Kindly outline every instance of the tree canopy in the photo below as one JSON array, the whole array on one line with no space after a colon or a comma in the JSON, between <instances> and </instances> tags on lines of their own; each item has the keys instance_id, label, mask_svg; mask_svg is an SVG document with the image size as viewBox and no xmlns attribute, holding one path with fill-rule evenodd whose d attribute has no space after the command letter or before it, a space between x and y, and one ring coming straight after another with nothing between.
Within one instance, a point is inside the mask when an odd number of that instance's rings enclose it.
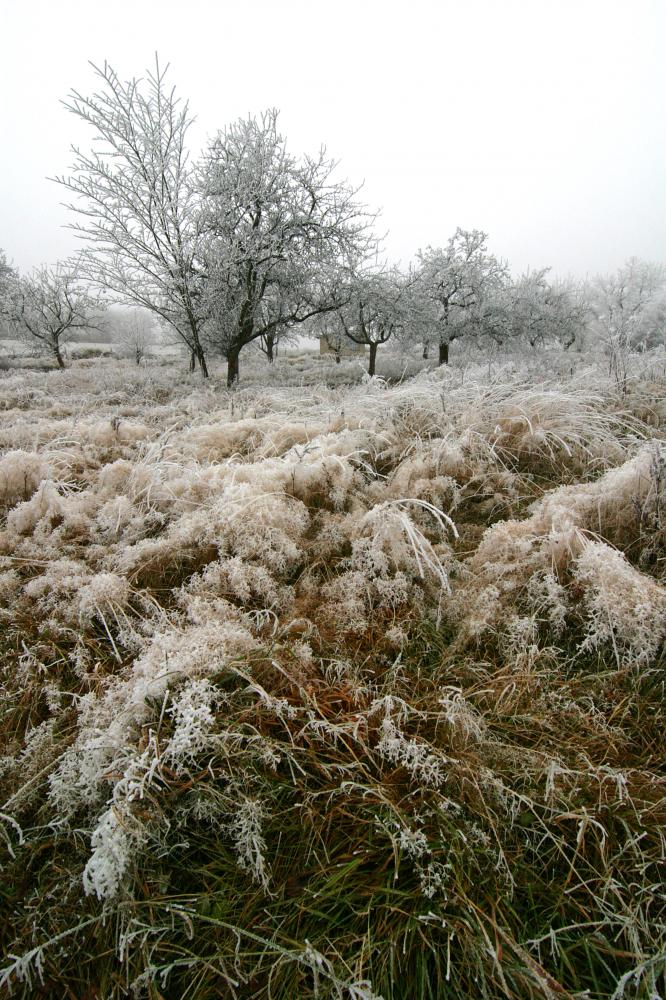
<instances>
[{"instance_id":1,"label":"tree canopy","mask_svg":"<svg viewBox=\"0 0 666 1000\"><path fill-rule=\"evenodd\" d=\"M373 218L358 200L358 190L335 178L336 165L322 149L316 156L293 157L287 150L285 140L278 130L278 111L271 110L258 117L243 118L218 134L211 144L198 171L202 204L203 255L209 318L205 338L227 358L229 385L238 378L238 355L244 346L261 338L269 342L281 332L334 308L339 304L339 273L357 266L374 251L376 242L372 229Z\"/></svg>"},{"instance_id":2,"label":"tree canopy","mask_svg":"<svg viewBox=\"0 0 666 1000\"><path fill-rule=\"evenodd\" d=\"M436 330L440 364L448 362L449 344L461 335L469 318L471 310L479 307L484 297L497 290L509 278L506 264L487 251L488 234L480 230L465 230L458 227L445 248L428 248L417 255L419 265L417 275L426 299L430 303L431 321Z\"/></svg>"},{"instance_id":3,"label":"tree canopy","mask_svg":"<svg viewBox=\"0 0 666 1000\"><path fill-rule=\"evenodd\" d=\"M92 67L102 87L90 97L73 90L64 106L93 129L95 146L89 154L73 147L75 158L71 175L54 178L78 198L69 206L81 219L71 226L87 244L82 260L88 280L115 293L118 298L152 310L171 326L207 376L207 367L200 333L206 316L202 308L200 254L200 201L186 146L186 137L191 121L187 102L182 103L166 81L168 67L161 69L156 57L155 69L145 78L123 82L111 66Z\"/></svg>"},{"instance_id":4,"label":"tree canopy","mask_svg":"<svg viewBox=\"0 0 666 1000\"><path fill-rule=\"evenodd\" d=\"M10 300L9 315L17 333L53 355L59 368L65 368L62 347L68 335L77 330L92 329L98 325L103 307L99 297L91 294L75 269L67 264L60 264L53 267L42 267L34 270L31 275L18 279Z\"/></svg>"}]
</instances>

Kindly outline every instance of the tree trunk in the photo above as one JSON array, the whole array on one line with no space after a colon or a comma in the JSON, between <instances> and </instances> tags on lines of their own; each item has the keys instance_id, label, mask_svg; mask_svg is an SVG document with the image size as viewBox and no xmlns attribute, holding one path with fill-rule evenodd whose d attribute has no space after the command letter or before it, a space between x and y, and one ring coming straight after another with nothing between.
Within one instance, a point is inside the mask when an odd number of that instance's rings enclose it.
<instances>
[{"instance_id":1,"label":"tree trunk","mask_svg":"<svg viewBox=\"0 0 666 1000\"><path fill-rule=\"evenodd\" d=\"M54 353L57 364L60 370L65 369L65 364L61 353L60 346L57 342L54 346Z\"/></svg>"},{"instance_id":2,"label":"tree trunk","mask_svg":"<svg viewBox=\"0 0 666 1000\"><path fill-rule=\"evenodd\" d=\"M371 377L375 375L375 371L377 350L377 343L370 343L369 348L369 358L368 373Z\"/></svg>"},{"instance_id":3,"label":"tree trunk","mask_svg":"<svg viewBox=\"0 0 666 1000\"><path fill-rule=\"evenodd\" d=\"M423 346L422 358L426 361L429 357L429 349L430 345L426 342Z\"/></svg>"},{"instance_id":4,"label":"tree trunk","mask_svg":"<svg viewBox=\"0 0 666 1000\"><path fill-rule=\"evenodd\" d=\"M340 364L341 360L341 355L340 351L336 351L335 354L335 358L336 364Z\"/></svg>"},{"instance_id":5,"label":"tree trunk","mask_svg":"<svg viewBox=\"0 0 666 1000\"><path fill-rule=\"evenodd\" d=\"M209 373L205 357L204 349L199 338L199 323L195 320L194 315L188 313L191 341L188 345L190 348L190 371L194 372L198 360L203 378L209 378Z\"/></svg>"},{"instance_id":6,"label":"tree trunk","mask_svg":"<svg viewBox=\"0 0 666 1000\"><path fill-rule=\"evenodd\" d=\"M200 366L201 372L203 378L209 378L209 373L203 349L199 343L196 350L196 356Z\"/></svg>"},{"instance_id":7,"label":"tree trunk","mask_svg":"<svg viewBox=\"0 0 666 1000\"><path fill-rule=\"evenodd\" d=\"M443 329L440 335L439 350L438 365L449 364L449 339L448 334L449 320L450 304L448 298L444 302L444 316Z\"/></svg>"},{"instance_id":8,"label":"tree trunk","mask_svg":"<svg viewBox=\"0 0 666 1000\"><path fill-rule=\"evenodd\" d=\"M239 379L239 350L230 351L227 356L227 387L232 389Z\"/></svg>"}]
</instances>

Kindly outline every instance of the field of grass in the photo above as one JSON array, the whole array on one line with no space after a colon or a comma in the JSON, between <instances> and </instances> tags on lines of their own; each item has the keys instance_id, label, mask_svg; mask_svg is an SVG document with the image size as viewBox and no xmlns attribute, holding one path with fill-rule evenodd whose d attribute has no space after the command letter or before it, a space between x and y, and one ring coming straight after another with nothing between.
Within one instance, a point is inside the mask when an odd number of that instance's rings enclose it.
<instances>
[{"instance_id":1,"label":"field of grass","mask_svg":"<svg viewBox=\"0 0 666 1000\"><path fill-rule=\"evenodd\" d=\"M0 995L113 1000L120 997L387 1000L469 998L657 1000L666 996L666 774L665 759L666 513L666 367L662 353L636 359L621 386L594 359L564 354L490 362L482 358L417 374L416 360L380 360L380 378L362 379L359 364L295 356L241 370L242 386L229 393L222 372L207 384L170 362L141 368L116 360L79 361L65 371L0 371L0 655L3 693L0 756Z\"/></svg>"}]
</instances>

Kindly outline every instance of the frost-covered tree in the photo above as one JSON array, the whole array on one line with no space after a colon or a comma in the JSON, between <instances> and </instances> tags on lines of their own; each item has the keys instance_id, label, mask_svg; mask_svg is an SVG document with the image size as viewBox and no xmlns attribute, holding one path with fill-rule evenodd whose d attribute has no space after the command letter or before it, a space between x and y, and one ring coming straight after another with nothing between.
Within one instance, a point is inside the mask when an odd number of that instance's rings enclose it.
<instances>
[{"instance_id":1,"label":"frost-covered tree","mask_svg":"<svg viewBox=\"0 0 666 1000\"><path fill-rule=\"evenodd\" d=\"M84 253L86 275L96 284L114 292L120 301L128 301L155 312L175 330L188 350L193 363L198 360L203 376L209 375L200 334L203 322L199 257L199 201L185 143L191 119L187 102L182 103L166 80L167 69L161 69L156 58L155 70L145 77L124 82L108 64L93 67L102 87L90 97L73 90L63 106L93 129L96 146L89 154L73 147L75 159L70 176L54 178L78 198L70 207L82 219L71 227L90 245Z\"/></svg>"},{"instance_id":2,"label":"frost-covered tree","mask_svg":"<svg viewBox=\"0 0 666 1000\"><path fill-rule=\"evenodd\" d=\"M11 293L15 286L18 277L15 269L8 263L5 251L0 249L0 316L6 315L9 309Z\"/></svg>"},{"instance_id":3,"label":"frost-covered tree","mask_svg":"<svg viewBox=\"0 0 666 1000\"><path fill-rule=\"evenodd\" d=\"M613 274L597 277L592 283L590 291L594 319L592 326L593 332L603 345L609 359L609 369L619 385L626 387L628 356L630 351L653 345L663 339L666 320L666 269L663 265L644 261L637 258L632 258Z\"/></svg>"},{"instance_id":4,"label":"frost-covered tree","mask_svg":"<svg viewBox=\"0 0 666 1000\"><path fill-rule=\"evenodd\" d=\"M515 331L533 347L544 343L548 332L549 324L550 287L547 278L549 268L542 268L535 271L528 270L512 284L510 295L511 301L511 318Z\"/></svg>"},{"instance_id":5,"label":"frost-covered tree","mask_svg":"<svg viewBox=\"0 0 666 1000\"><path fill-rule=\"evenodd\" d=\"M259 338L259 343L260 349L266 356L269 363L273 363L277 355L279 344L284 338L285 331L278 328L269 330Z\"/></svg>"},{"instance_id":6,"label":"frost-covered tree","mask_svg":"<svg viewBox=\"0 0 666 1000\"><path fill-rule=\"evenodd\" d=\"M78 330L90 330L99 326L102 307L100 298L90 293L73 266L66 264L60 264L53 267L44 266L34 270L31 275L18 279L10 298L9 314L16 333L52 355L59 368L66 368L62 353L63 345L71 334Z\"/></svg>"},{"instance_id":7,"label":"frost-covered tree","mask_svg":"<svg viewBox=\"0 0 666 1000\"><path fill-rule=\"evenodd\" d=\"M396 332L396 339L402 341L405 346L421 345L423 359L428 360L431 348L436 341L437 331L438 308L425 286L419 268L412 264L402 278L401 306L405 321Z\"/></svg>"},{"instance_id":8,"label":"frost-covered tree","mask_svg":"<svg viewBox=\"0 0 666 1000\"><path fill-rule=\"evenodd\" d=\"M357 189L333 177L336 166L322 150L315 157L296 158L287 151L285 140L278 130L278 112L270 109L258 118L241 119L218 134L207 151L199 173L205 240L206 297L210 315L206 330L207 341L227 358L229 386L238 380L240 351L248 344L261 339L270 358L277 335L338 306L339 270L359 265L376 246L371 227L373 219L359 202Z\"/></svg>"},{"instance_id":9,"label":"frost-covered tree","mask_svg":"<svg viewBox=\"0 0 666 1000\"><path fill-rule=\"evenodd\" d=\"M135 308L118 317L115 323L117 339L123 350L127 354L140 366L151 346L155 344L157 338L154 324L150 312Z\"/></svg>"},{"instance_id":10,"label":"frost-covered tree","mask_svg":"<svg viewBox=\"0 0 666 1000\"><path fill-rule=\"evenodd\" d=\"M549 296L552 334L565 350L569 350L574 344L580 344L584 335L590 316L590 301L585 282L568 279L558 279L551 283Z\"/></svg>"},{"instance_id":11,"label":"frost-covered tree","mask_svg":"<svg viewBox=\"0 0 666 1000\"><path fill-rule=\"evenodd\" d=\"M571 282L556 281L552 282L548 280L549 268L544 268L534 271L528 271L516 279L506 290L506 297L509 305L510 335L527 342L533 348L550 341L558 341L567 349L574 343L584 327L587 314L587 304L580 288Z\"/></svg>"},{"instance_id":12,"label":"frost-covered tree","mask_svg":"<svg viewBox=\"0 0 666 1000\"><path fill-rule=\"evenodd\" d=\"M484 298L500 287L507 279L507 269L505 264L487 250L487 234L480 230L465 230L458 228L447 244L446 248L429 248L418 253L418 280L430 305L440 364L448 363L449 345L470 329L471 311L480 307Z\"/></svg>"},{"instance_id":13,"label":"frost-covered tree","mask_svg":"<svg viewBox=\"0 0 666 1000\"><path fill-rule=\"evenodd\" d=\"M323 324L318 324L312 329L316 329L320 338L324 341L328 349L334 356L336 364L340 364L345 347L348 346L348 341L340 324L333 318L327 317Z\"/></svg>"},{"instance_id":14,"label":"frost-covered tree","mask_svg":"<svg viewBox=\"0 0 666 1000\"><path fill-rule=\"evenodd\" d=\"M28 275L17 277L12 284L6 307L6 313L12 328L14 335L30 344L32 348L51 354L59 368L66 368L62 349L73 333L83 330L92 330L98 327L103 307L100 299L89 292L81 280L75 267L65 263L50 267L44 266L35 269Z\"/></svg>"},{"instance_id":15,"label":"frost-covered tree","mask_svg":"<svg viewBox=\"0 0 666 1000\"><path fill-rule=\"evenodd\" d=\"M663 307L666 296L666 268L662 264L644 261L633 257L614 273L597 277L592 285L593 310L603 339L608 343L614 343L621 349L640 346L643 342L655 340L655 332L663 328Z\"/></svg>"},{"instance_id":16,"label":"frost-covered tree","mask_svg":"<svg viewBox=\"0 0 666 1000\"><path fill-rule=\"evenodd\" d=\"M494 290L488 295L483 297L474 307L469 309L459 324L460 328L460 335L472 336L486 340L500 347L504 346L515 338L518 331L516 320L513 310L512 290L510 286L503 286Z\"/></svg>"},{"instance_id":17,"label":"frost-covered tree","mask_svg":"<svg viewBox=\"0 0 666 1000\"><path fill-rule=\"evenodd\" d=\"M16 270L11 266L7 260L6 253L0 249L0 339L11 336L10 324L11 326L10 305L12 297L12 293L15 288L18 277Z\"/></svg>"},{"instance_id":18,"label":"frost-covered tree","mask_svg":"<svg viewBox=\"0 0 666 1000\"><path fill-rule=\"evenodd\" d=\"M374 376L378 347L386 342L404 326L406 320L405 307L406 279L396 270L379 273L365 273L354 276L349 283L345 297L346 301L336 312L336 319L345 338L359 345L367 345L369 349L368 374Z\"/></svg>"}]
</instances>

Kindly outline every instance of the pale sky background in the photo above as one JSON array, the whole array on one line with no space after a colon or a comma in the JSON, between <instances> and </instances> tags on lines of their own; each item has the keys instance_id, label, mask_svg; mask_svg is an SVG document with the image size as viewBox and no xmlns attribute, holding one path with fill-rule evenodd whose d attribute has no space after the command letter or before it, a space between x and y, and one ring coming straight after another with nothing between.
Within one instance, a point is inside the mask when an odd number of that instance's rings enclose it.
<instances>
[{"instance_id":1,"label":"pale sky background","mask_svg":"<svg viewBox=\"0 0 666 1000\"><path fill-rule=\"evenodd\" d=\"M79 247L72 233L64 228L71 215L60 204L67 194L45 178L68 170L71 143L90 146L90 133L58 103L73 88L88 94L97 87L89 62L110 63L124 79L142 75L158 50L162 62L171 64L170 79L198 119L190 134L194 154L225 123L272 106L281 109L280 124L292 153L315 152L323 142L350 182L364 182L363 200L380 209L388 259L406 264L420 247L444 245L457 226L487 230L491 250L509 261L513 271L551 265L556 273L582 276L616 268L630 255L666 262L666 0L352 0L176 0L116 0L112 3L72 0L0 0L0 246L21 270L66 257Z\"/></svg>"}]
</instances>

